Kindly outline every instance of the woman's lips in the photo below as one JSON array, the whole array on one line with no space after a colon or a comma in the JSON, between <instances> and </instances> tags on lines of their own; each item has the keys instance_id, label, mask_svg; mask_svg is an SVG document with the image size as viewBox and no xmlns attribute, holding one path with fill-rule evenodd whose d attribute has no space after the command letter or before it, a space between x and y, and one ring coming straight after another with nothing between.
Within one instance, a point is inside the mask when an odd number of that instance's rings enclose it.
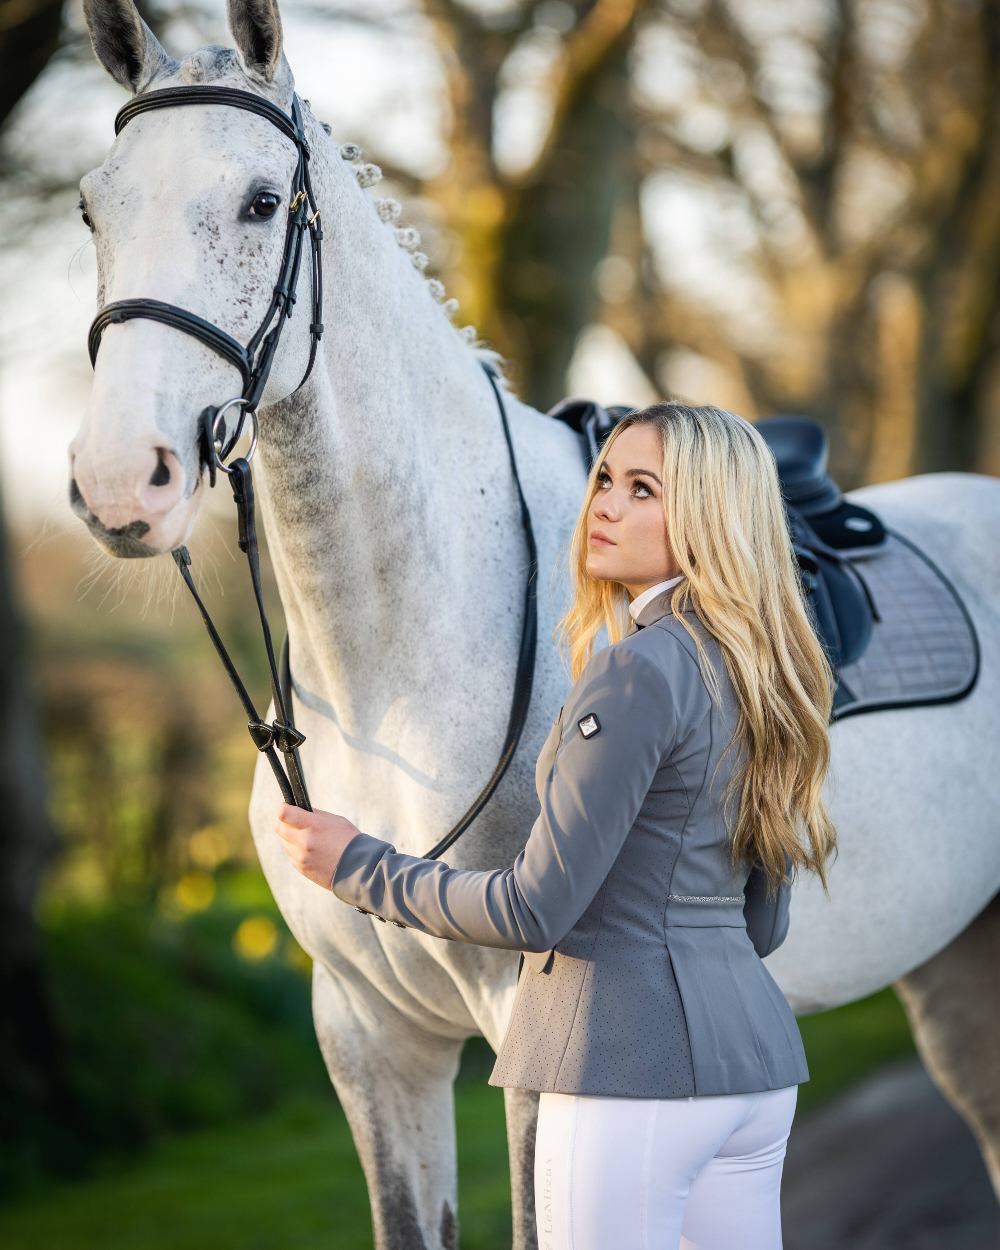
<instances>
[{"instance_id":1,"label":"woman's lips","mask_svg":"<svg viewBox=\"0 0 1000 1250\"><path fill-rule=\"evenodd\" d=\"M589 540L591 545L616 545L609 540L608 540L596 535L592 535Z\"/></svg>"}]
</instances>

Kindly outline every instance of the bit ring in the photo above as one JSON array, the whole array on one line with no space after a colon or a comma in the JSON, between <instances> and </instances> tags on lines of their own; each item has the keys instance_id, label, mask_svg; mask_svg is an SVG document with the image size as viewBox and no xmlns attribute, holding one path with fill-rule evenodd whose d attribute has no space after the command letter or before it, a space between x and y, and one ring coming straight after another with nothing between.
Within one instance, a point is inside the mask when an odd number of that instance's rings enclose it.
<instances>
[{"instance_id":1,"label":"bit ring","mask_svg":"<svg viewBox=\"0 0 1000 1250\"><path fill-rule=\"evenodd\" d=\"M249 463L256 449L258 440L258 425L256 412L246 407L247 401L242 395L229 400L217 409L212 425L212 435L213 453L217 467L227 474L232 472L221 459L222 441L218 436L218 428L226 411L236 405L243 405L244 409L239 419L235 434L230 445L230 452L241 435L244 419L248 413L251 418L253 427L250 447L243 458Z\"/></svg>"}]
</instances>

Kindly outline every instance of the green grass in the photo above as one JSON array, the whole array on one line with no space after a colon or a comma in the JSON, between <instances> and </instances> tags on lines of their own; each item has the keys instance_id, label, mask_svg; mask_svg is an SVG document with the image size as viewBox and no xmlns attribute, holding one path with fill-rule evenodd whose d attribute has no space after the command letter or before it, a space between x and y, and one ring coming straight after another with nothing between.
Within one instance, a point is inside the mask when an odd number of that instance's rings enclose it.
<instances>
[{"instance_id":1,"label":"green grass","mask_svg":"<svg viewBox=\"0 0 1000 1250\"><path fill-rule=\"evenodd\" d=\"M331 1091L326 1099L295 1097L265 1116L163 1140L130 1167L120 1166L87 1182L57 1185L22 1198L0 1216L0 1246L8 1250L362 1250L371 1246L369 1206L363 1176L345 1120ZM456 1117L459 1145L461 1243L464 1250L491 1250L510 1243L510 1195L505 1156L502 1091L488 1086L463 1083L457 1087Z\"/></svg>"},{"instance_id":2,"label":"green grass","mask_svg":"<svg viewBox=\"0 0 1000 1250\"><path fill-rule=\"evenodd\" d=\"M368 1197L349 1129L331 1089L322 1094L293 1092L274 1110L189 1133L166 1136L132 1162L107 1161L89 1181L38 1185L0 1215L0 1245L5 1250L322 1250L367 1250L371 1245ZM459 1167L459 1214L462 1250L494 1250L510 1243L510 1197L502 1091L484 1084L493 1054L479 1038L468 1043L455 1093ZM887 990L864 1001L801 1019L812 1079L800 1088L799 1115L881 1064L913 1050L903 1011L892 992Z\"/></svg>"}]
</instances>

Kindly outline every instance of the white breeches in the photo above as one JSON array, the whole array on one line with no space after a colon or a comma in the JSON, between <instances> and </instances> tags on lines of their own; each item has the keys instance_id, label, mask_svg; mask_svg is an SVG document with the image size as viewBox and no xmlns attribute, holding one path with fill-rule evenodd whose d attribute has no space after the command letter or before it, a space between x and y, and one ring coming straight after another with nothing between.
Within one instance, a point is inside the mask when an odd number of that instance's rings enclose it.
<instances>
[{"instance_id":1,"label":"white breeches","mask_svg":"<svg viewBox=\"0 0 1000 1250\"><path fill-rule=\"evenodd\" d=\"M659 1099L540 1093L534 1171L539 1250L749 1250L781 1250L780 1187L785 1151L797 1100L797 1085L769 1091Z\"/></svg>"}]
</instances>

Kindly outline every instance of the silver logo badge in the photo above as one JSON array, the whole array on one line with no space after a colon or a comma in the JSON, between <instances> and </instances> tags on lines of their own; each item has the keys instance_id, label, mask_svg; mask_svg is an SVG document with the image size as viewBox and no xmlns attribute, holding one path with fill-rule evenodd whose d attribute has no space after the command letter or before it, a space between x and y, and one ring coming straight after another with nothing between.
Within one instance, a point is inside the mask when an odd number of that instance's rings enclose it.
<instances>
[{"instance_id":1,"label":"silver logo badge","mask_svg":"<svg viewBox=\"0 0 1000 1250\"><path fill-rule=\"evenodd\" d=\"M600 722L595 714L590 714L578 721L578 726L580 731L584 738L589 738L595 735L601 728Z\"/></svg>"}]
</instances>

